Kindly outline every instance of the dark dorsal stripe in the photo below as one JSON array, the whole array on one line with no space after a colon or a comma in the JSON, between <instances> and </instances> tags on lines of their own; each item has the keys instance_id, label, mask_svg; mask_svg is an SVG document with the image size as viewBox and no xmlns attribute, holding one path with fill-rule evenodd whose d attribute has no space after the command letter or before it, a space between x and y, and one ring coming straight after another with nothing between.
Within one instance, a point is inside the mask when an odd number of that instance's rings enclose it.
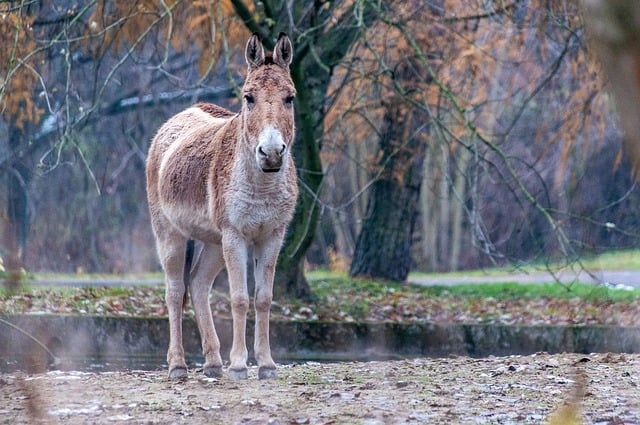
<instances>
[{"instance_id":1,"label":"dark dorsal stripe","mask_svg":"<svg viewBox=\"0 0 640 425\"><path fill-rule=\"evenodd\" d=\"M193 105L203 111L217 118L228 118L234 115L234 113L224 108L214 104L202 102L200 102Z\"/></svg>"}]
</instances>

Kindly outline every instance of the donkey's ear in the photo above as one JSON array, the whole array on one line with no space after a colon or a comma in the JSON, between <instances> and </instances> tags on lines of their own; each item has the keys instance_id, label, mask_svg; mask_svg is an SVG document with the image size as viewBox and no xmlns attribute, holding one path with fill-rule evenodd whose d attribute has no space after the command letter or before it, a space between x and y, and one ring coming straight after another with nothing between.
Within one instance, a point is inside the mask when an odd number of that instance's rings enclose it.
<instances>
[{"instance_id":1,"label":"donkey's ear","mask_svg":"<svg viewBox=\"0 0 640 425\"><path fill-rule=\"evenodd\" d=\"M292 60L293 51L291 42L288 36L283 32L281 32L276 43L273 53L273 59L274 63L288 70Z\"/></svg>"},{"instance_id":2,"label":"donkey's ear","mask_svg":"<svg viewBox=\"0 0 640 425\"><path fill-rule=\"evenodd\" d=\"M248 65L249 71L254 69L263 64L264 64L265 56L264 50L259 37L257 33L254 33L250 38L247 43L245 54L245 58Z\"/></svg>"}]
</instances>

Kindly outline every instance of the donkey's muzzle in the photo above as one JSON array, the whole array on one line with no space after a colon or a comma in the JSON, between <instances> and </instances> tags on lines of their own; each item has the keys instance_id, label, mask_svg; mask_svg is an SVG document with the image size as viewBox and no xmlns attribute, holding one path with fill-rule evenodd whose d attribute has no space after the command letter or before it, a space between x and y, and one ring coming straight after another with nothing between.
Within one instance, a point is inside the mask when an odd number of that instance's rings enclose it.
<instances>
[{"instance_id":1,"label":"donkey's muzzle","mask_svg":"<svg viewBox=\"0 0 640 425\"><path fill-rule=\"evenodd\" d=\"M271 144L267 146L259 146L257 150L257 158L260 166L263 172L278 172L282 166L284 154L286 149L286 145L282 144L275 145Z\"/></svg>"}]
</instances>

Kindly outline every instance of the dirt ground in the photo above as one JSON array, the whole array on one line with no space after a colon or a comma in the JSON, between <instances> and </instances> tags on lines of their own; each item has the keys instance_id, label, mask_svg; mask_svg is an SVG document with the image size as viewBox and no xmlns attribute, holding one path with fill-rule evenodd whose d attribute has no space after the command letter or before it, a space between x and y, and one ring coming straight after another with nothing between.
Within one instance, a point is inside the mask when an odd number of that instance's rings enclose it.
<instances>
[{"instance_id":1,"label":"dirt ground","mask_svg":"<svg viewBox=\"0 0 640 425\"><path fill-rule=\"evenodd\" d=\"M309 363L280 366L278 380L258 381L256 368L250 369L250 380L238 382L205 378L198 370L190 370L189 379L179 382L168 382L165 371L129 371L96 373L55 371L30 375L18 373L0 375L0 424L115 424L368 424L540 424L575 395L581 393L580 414L585 424L640 424L640 355L615 354L565 355L538 355L477 359L458 357L440 359L426 358L397 361L345 363Z\"/></svg>"}]
</instances>

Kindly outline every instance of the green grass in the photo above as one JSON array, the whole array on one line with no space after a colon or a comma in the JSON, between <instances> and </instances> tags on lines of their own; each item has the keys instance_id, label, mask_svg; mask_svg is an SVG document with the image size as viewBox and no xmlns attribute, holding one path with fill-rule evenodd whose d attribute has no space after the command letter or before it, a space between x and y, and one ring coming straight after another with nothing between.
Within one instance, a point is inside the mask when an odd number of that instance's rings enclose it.
<instances>
[{"instance_id":1,"label":"green grass","mask_svg":"<svg viewBox=\"0 0 640 425\"><path fill-rule=\"evenodd\" d=\"M24 294L45 292L53 294L55 298L64 299L72 303L78 301L82 301L88 297L93 299L126 297L135 295L137 291L136 286L95 286L78 287L56 286L52 287L40 286L35 286L26 284L15 288L7 288L3 285L0 285L0 297L5 297L18 294ZM159 295L163 295L164 288L163 287L153 288ZM80 290L82 290L83 297L78 299L77 295Z\"/></svg>"},{"instance_id":2,"label":"green grass","mask_svg":"<svg viewBox=\"0 0 640 425\"><path fill-rule=\"evenodd\" d=\"M316 299L312 302L301 300L278 300L271 312L275 320L312 320L332 322L355 321L377 321L408 322L429 320L440 321L502 322L515 323L571 323L582 320L586 323L636 325L632 320L637 311L640 289L630 291L576 283L569 287L558 284L487 283L425 286L368 279L351 279L345 274L321 272L309 273L309 282ZM49 287L38 285L21 287L12 291L0 289L0 314L80 314L116 316L166 317L163 284L99 287ZM227 292L211 297L216 317L231 317Z\"/></svg>"},{"instance_id":3,"label":"green grass","mask_svg":"<svg viewBox=\"0 0 640 425\"><path fill-rule=\"evenodd\" d=\"M33 273L28 276L27 280L40 281L45 281L49 280L53 281L76 280L82 281L103 280L119 280L140 281L157 280L162 281L164 277L163 273L159 272L111 274L107 273L64 273L42 272Z\"/></svg>"},{"instance_id":4,"label":"green grass","mask_svg":"<svg viewBox=\"0 0 640 425\"><path fill-rule=\"evenodd\" d=\"M472 299L477 298L511 299L520 298L533 299L545 297L562 299L579 298L585 300L615 301L613 302L631 301L640 298L640 289L629 290L608 288L591 284L575 283L569 286L554 283L542 284L524 284L512 282L423 286L419 285L379 281L364 279L350 279L346 275L337 273L314 273L308 275L310 284L314 293L321 299L325 299L339 293L366 294L372 297L376 297L394 294L418 293L426 297L436 297L449 296ZM355 301L353 309L359 308Z\"/></svg>"},{"instance_id":5,"label":"green grass","mask_svg":"<svg viewBox=\"0 0 640 425\"><path fill-rule=\"evenodd\" d=\"M514 267L467 271L452 273L423 275L431 278L469 276L505 276L507 282L425 286L414 285L363 279L350 279L345 273L323 270L317 270L307 273L312 290L319 300L325 300L338 295L350 294L354 295L354 301L350 308L356 312L366 307L359 301L362 294L367 294L372 297L382 297L394 294L418 294L429 297L450 296L469 298L490 298L501 299L549 297L554 298L578 298L589 300L629 301L640 298L640 289L632 290L611 289L589 284L574 283L568 286L554 283L544 284L521 284L508 282L508 275L514 272ZM585 267L592 269L620 270L627 269L640 269L640 250L613 251L582 260ZM94 274L66 274L39 273L28 276L26 284L21 290L28 290L29 280L41 281L52 280L79 279L83 280L126 279L144 281L151 279L162 280L162 274L156 273L122 275ZM95 294L108 297L126 296L128 288L116 287L102 288ZM540 265L525 265L520 271L539 271L545 269ZM0 284L0 293L4 290Z\"/></svg>"},{"instance_id":6,"label":"green grass","mask_svg":"<svg viewBox=\"0 0 640 425\"><path fill-rule=\"evenodd\" d=\"M322 299L338 294L342 295L347 294L352 294L356 295L365 294L374 297L411 292L422 292L427 288L423 286L388 281L367 279L353 279L342 273L332 272L329 274L322 273L320 278L315 272L306 275L314 295Z\"/></svg>"},{"instance_id":7,"label":"green grass","mask_svg":"<svg viewBox=\"0 0 640 425\"><path fill-rule=\"evenodd\" d=\"M592 255L584 256L577 261L569 262L569 265L566 260L552 260L545 262L535 262L523 265L522 269L527 272L536 271L543 271L549 269L556 270L560 270L571 266L577 268L583 267L590 270L631 270L640 269L640 250L612 250L596 255Z\"/></svg>"},{"instance_id":8,"label":"green grass","mask_svg":"<svg viewBox=\"0 0 640 425\"><path fill-rule=\"evenodd\" d=\"M499 276L506 276L516 273L526 273L545 272L549 270L559 271L570 267L571 266L578 270L582 267L592 271L605 270L640 270L640 250L618 250L614 251L609 251L598 255L581 257L579 263L575 261L569 264L565 261L559 260L537 261L515 264L509 266L470 270L442 273L427 273L415 272L411 274L412 276L429 278L435 279L439 277L460 277L464 276L473 277L479 277L486 276L490 277Z\"/></svg>"},{"instance_id":9,"label":"green grass","mask_svg":"<svg viewBox=\"0 0 640 425\"><path fill-rule=\"evenodd\" d=\"M425 286L403 284L357 279L352 281L343 273L319 270L307 274L313 290L320 298L325 297L336 291L343 291L345 287L354 294L361 292L369 293L373 296L382 296L387 293L419 293L424 296L434 297L443 296L452 296L473 299L487 298L504 299L524 298L533 299L544 297L562 299L577 298L590 301L601 301L624 302L640 299L640 289L629 290L621 289L613 289L591 284L575 283L566 286L557 283L537 284L525 284L512 282L490 283L483 283ZM503 276L508 280L509 275L515 273L531 273L562 268L562 262L552 262L546 265L541 263L524 264L517 266L505 267L447 273L411 273L417 277L427 277L431 279L458 277L488 277ZM595 256L581 259L582 266L589 270L627 270L640 269L640 250L626 250L624 251L611 251Z\"/></svg>"},{"instance_id":10,"label":"green grass","mask_svg":"<svg viewBox=\"0 0 640 425\"><path fill-rule=\"evenodd\" d=\"M570 286L564 286L556 283L540 284L496 283L488 284L464 284L449 286L432 286L427 288L427 292L437 296L444 295L473 298L485 298L508 299L521 298L532 299L545 297L561 299L579 298L585 300L615 301L613 302L630 301L640 298L640 289L629 290L621 289L613 289L595 285L576 283Z\"/></svg>"},{"instance_id":11,"label":"green grass","mask_svg":"<svg viewBox=\"0 0 640 425\"><path fill-rule=\"evenodd\" d=\"M590 269L615 270L631 270L640 269L640 250L621 250L619 251L610 251L596 256L584 258L583 261L585 267Z\"/></svg>"}]
</instances>

